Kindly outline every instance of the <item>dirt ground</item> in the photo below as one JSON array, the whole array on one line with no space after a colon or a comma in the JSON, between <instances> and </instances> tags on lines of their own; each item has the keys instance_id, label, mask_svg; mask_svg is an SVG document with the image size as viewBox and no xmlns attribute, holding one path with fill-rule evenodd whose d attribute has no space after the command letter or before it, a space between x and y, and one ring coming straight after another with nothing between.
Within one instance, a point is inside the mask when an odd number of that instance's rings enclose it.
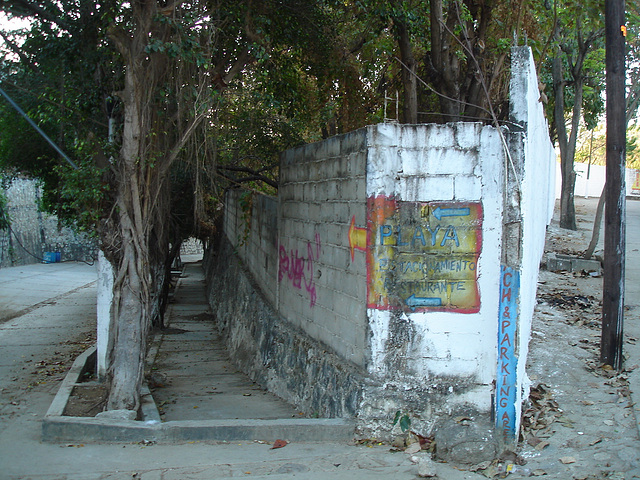
<instances>
[{"instance_id":1,"label":"dirt ground","mask_svg":"<svg viewBox=\"0 0 640 480\"><path fill-rule=\"evenodd\" d=\"M73 390L68 402L64 411L64 415L76 417L94 417L99 413L103 411L106 404L108 391L104 385L86 385L84 386L76 386Z\"/></svg>"},{"instance_id":2,"label":"dirt ground","mask_svg":"<svg viewBox=\"0 0 640 480\"><path fill-rule=\"evenodd\" d=\"M534 315L527 370L531 383L531 397L523 409L519 456L510 478L534 476L562 479L587 480L640 478L640 440L629 394L628 374L639 365L627 365L622 372L613 371L599 362L602 307L602 277L583 272L552 272L545 270L544 261L539 277L536 311ZM591 238L595 201L576 198L578 228L576 232L560 229L555 219L547 233L546 251L579 256L585 251ZM626 348L637 343L638 339L625 335ZM595 255L602 255L602 233L599 247Z\"/></svg>"}]
</instances>

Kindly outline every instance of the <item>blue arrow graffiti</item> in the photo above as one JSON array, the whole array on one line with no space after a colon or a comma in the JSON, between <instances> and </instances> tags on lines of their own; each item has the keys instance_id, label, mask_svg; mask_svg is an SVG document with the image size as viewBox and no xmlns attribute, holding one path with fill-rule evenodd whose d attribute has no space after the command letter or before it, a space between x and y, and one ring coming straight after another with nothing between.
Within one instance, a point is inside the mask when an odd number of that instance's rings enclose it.
<instances>
[{"instance_id":1,"label":"blue arrow graffiti","mask_svg":"<svg viewBox=\"0 0 640 480\"><path fill-rule=\"evenodd\" d=\"M433 211L433 215L439 220L443 217L450 216L466 216L470 215L470 208L444 208L438 207Z\"/></svg>"},{"instance_id":2,"label":"blue arrow graffiti","mask_svg":"<svg viewBox=\"0 0 640 480\"><path fill-rule=\"evenodd\" d=\"M442 299L437 297L417 297L413 294L406 299L406 303L410 308L414 310L418 307L436 307L442 305Z\"/></svg>"}]
</instances>

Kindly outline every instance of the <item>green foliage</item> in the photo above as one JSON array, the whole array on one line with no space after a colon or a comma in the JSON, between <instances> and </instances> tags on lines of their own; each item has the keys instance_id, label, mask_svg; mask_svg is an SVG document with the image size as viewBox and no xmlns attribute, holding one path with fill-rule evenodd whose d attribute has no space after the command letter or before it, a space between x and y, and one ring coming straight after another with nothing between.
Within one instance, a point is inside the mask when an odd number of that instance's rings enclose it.
<instances>
[{"instance_id":1,"label":"green foliage","mask_svg":"<svg viewBox=\"0 0 640 480\"><path fill-rule=\"evenodd\" d=\"M590 163L594 165L606 165L606 131L604 125L600 125L592 130L582 130L578 140L578 145L575 157L575 161L581 163ZM632 126L627 129L626 158L626 167L640 170L640 126Z\"/></svg>"},{"instance_id":2,"label":"green foliage","mask_svg":"<svg viewBox=\"0 0 640 480\"><path fill-rule=\"evenodd\" d=\"M100 208L105 187L101 180L101 169L93 164L90 150L95 147L92 143L77 137L73 143L66 145L65 150L75 156L80 170L74 170L65 162L60 160L54 149L41 137L37 134L27 122L7 105L3 104L0 108L0 168L6 171L17 171L34 178L40 178L43 188L43 197L41 206L43 210L57 215L63 223L89 231L93 231L101 214ZM38 110L41 114L47 109L37 109L38 105L30 100L29 96L21 96L23 106L32 116L36 118ZM55 131L51 126L56 120L43 120L44 116L40 115L42 128L49 131L49 136L55 138Z\"/></svg>"},{"instance_id":3,"label":"green foliage","mask_svg":"<svg viewBox=\"0 0 640 480\"><path fill-rule=\"evenodd\" d=\"M0 230L7 230L11 225L11 221L8 210L8 200L3 190L0 190Z\"/></svg>"},{"instance_id":4,"label":"green foliage","mask_svg":"<svg viewBox=\"0 0 640 480\"><path fill-rule=\"evenodd\" d=\"M408 414L403 412L399 410L396 413L392 425L394 426L397 424L399 424L401 431L404 433L410 429L411 425L411 420Z\"/></svg>"},{"instance_id":5,"label":"green foliage","mask_svg":"<svg viewBox=\"0 0 640 480\"><path fill-rule=\"evenodd\" d=\"M584 74L587 78L584 87L584 95L582 107L584 123L587 129L592 129L596 127L604 111L605 107L603 93L605 81L605 49L601 47L590 51L585 60L584 70Z\"/></svg>"},{"instance_id":6,"label":"green foliage","mask_svg":"<svg viewBox=\"0 0 640 480\"><path fill-rule=\"evenodd\" d=\"M41 180L43 189L42 208L49 212L58 214L64 223L93 231L102 211L102 180L93 157L103 148L95 138L107 139L106 116L103 109L104 97L114 84L103 79L118 66L104 41L105 31L99 28L101 16L96 5L81 5L71 2L63 4L42 1L41 7L44 12L25 32L6 32L7 37L20 51L20 55L6 54L0 68L2 87L58 146L80 166L79 172L72 171L49 144L20 116L4 100L0 101L0 168L6 171L14 171ZM4 6L8 11L35 18L33 10L28 6L8 1Z\"/></svg>"},{"instance_id":7,"label":"green foliage","mask_svg":"<svg viewBox=\"0 0 640 480\"><path fill-rule=\"evenodd\" d=\"M555 81L562 81L562 93L564 97L563 109L565 113L565 118L569 118L574 112L576 84L582 87L582 102L577 109L588 129L594 129L604 111L603 95L605 84L604 13L604 0L591 0L585 3L572 0L564 0L555 4L553 9L539 9L544 15L539 18L548 38L546 52L547 56L540 77L545 86L549 101L547 105L547 114L550 119L554 119L554 110L557 97L554 93L553 79L551 75L551 60L555 55L561 59L564 78ZM552 137L555 137L555 125L551 121Z\"/></svg>"},{"instance_id":8,"label":"green foliage","mask_svg":"<svg viewBox=\"0 0 640 480\"><path fill-rule=\"evenodd\" d=\"M198 141L185 145L171 174L172 191L181 196L173 216L184 223L198 203L213 215L219 202L217 183L242 182L252 189L275 192L261 180L277 181L279 155L282 150L383 120L385 94L393 97L404 88L399 57L399 27L407 27L419 78L418 87L419 121L449 121L443 113L443 94L458 92L455 101L487 103L484 93L473 98L471 84L482 75L498 115L506 115L509 47L526 42L541 61L540 78L546 85L549 113L554 103L549 58L561 51L566 73L575 65L578 39L602 26L602 0L549 2L485 2L450 0L443 1L444 48L455 52L458 69L448 78L434 66L430 0L323 0L318 2L268 0L261 2L183 2L177 11L157 13L145 49L149 59L161 59L157 82L149 84L151 113L146 120L155 126L140 160L154 170L196 113L210 110L206 123L195 135ZM119 156L120 142L117 132L114 144L106 145L107 132L105 100L123 89L123 63L110 34L117 28L133 31L132 4L125 2L80 3L41 1L48 17L39 18L24 36L9 34L20 46L23 57L7 54L0 68L1 84L60 146L81 165L81 172L73 173L62 164L54 151L9 107L0 101L0 166L19 170L43 180L47 208L65 217L76 216L87 229L112 210L110 193L114 187L106 159ZM603 109L603 44L594 42L581 68L585 80L582 119L589 129L596 125ZM630 55L638 50L638 6L628 6ZM232 61L248 53L250 62L230 86L222 80ZM7 0L5 10L35 18L34 10L19 1ZM572 111L574 80L566 76L564 114ZM489 118L486 110L461 107L460 118ZM197 176L205 187L197 201L185 201ZM254 173L244 176L226 171L224 178L215 172L221 167L244 168ZM213 78L216 87L203 92L198 88ZM123 112L116 107L115 116L119 132ZM639 63L628 62L632 71ZM396 108L392 101L388 114Z\"/></svg>"},{"instance_id":9,"label":"green foliage","mask_svg":"<svg viewBox=\"0 0 640 480\"><path fill-rule=\"evenodd\" d=\"M47 190L43 198L43 206L46 211L53 212L68 226L75 227L92 235L96 235L99 221L103 214L105 198L109 190L109 185L103 180L105 171L91 163L91 158L84 161L79 162L79 169L74 169L67 165L54 166L54 171L58 174L60 182L54 192Z\"/></svg>"}]
</instances>

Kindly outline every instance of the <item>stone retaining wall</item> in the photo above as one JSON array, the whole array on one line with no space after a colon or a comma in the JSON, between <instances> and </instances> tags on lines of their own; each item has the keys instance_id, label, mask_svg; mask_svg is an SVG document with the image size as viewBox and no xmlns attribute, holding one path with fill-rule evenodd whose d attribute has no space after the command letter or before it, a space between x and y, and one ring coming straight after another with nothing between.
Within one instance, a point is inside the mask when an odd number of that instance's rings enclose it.
<instances>
[{"instance_id":1,"label":"stone retaining wall","mask_svg":"<svg viewBox=\"0 0 640 480\"><path fill-rule=\"evenodd\" d=\"M13 180L10 185L4 192L8 200L8 211L11 223L11 230L0 230L0 267L17 266L45 261L46 252L60 252L60 261L80 261L93 262L96 257L96 242L87 235L75 232L70 228L59 225L57 217L41 212L38 207L41 196L40 188L35 180L18 178Z\"/></svg>"}]
</instances>

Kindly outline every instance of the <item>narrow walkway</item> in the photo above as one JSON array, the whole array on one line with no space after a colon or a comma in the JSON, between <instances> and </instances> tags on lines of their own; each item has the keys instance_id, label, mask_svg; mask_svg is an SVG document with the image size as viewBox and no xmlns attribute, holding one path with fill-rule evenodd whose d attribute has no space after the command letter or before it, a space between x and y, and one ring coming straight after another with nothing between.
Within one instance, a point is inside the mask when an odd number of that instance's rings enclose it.
<instances>
[{"instance_id":1,"label":"narrow walkway","mask_svg":"<svg viewBox=\"0 0 640 480\"><path fill-rule=\"evenodd\" d=\"M300 416L298 412L284 401L264 390L235 368L230 361L223 343L217 332L206 298L204 274L200 262L186 264L175 294L173 302L168 309L169 327L162 332L152 369L150 387L163 421L238 419L289 419Z\"/></svg>"}]
</instances>

